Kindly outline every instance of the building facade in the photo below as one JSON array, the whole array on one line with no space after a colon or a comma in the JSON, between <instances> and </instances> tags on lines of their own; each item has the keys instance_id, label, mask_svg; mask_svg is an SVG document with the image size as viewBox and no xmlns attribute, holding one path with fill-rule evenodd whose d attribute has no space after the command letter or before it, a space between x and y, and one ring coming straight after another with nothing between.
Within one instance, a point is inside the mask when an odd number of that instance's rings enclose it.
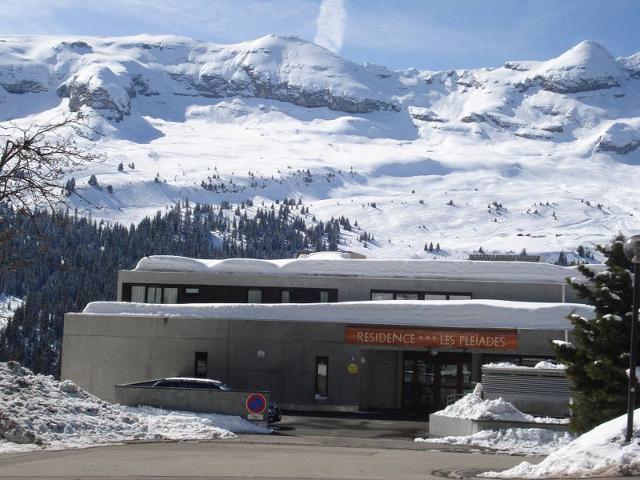
<instances>
[{"instance_id":1,"label":"building facade","mask_svg":"<svg viewBox=\"0 0 640 480\"><path fill-rule=\"evenodd\" d=\"M295 260L266 261L242 259L212 261L167 257L142 258L135 270L118 273L118 302L99 302L89 305L84 312L65 315L62 374L105 400L113 400L114 385L169 376L200 376L219 379L239 389L265 389L285 408L304 410L359 410L386 409L426 413L440 409L480 380L482 363L507 361L528 365L553 356L550 340L567 340L571 326L565 316L574 311L588 316L591 308L577 303L564 279L576 275L575 269L538 263L353 259L324 254Z\"/></svg>"}]
</instances>

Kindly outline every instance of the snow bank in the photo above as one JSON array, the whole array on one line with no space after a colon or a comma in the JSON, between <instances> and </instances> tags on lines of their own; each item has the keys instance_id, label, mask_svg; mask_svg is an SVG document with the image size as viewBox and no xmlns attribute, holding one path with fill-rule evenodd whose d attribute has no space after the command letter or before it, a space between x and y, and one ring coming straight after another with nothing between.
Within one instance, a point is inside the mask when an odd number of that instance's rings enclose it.
<instances>
[{"instance_id":1,"label":"snow bank","mask_svg":"<svg viewBox=\"0 0 640 480\"><path fill-rule=\"evenodd\" d=\"M91 302L85 308L82 314L171 317L240 320L319 322L421 326L439 326L473 328L515 328L564 330L571 327L566 318L572 312L587 316L592 315L593 307L581 304L518 302L491 300L460 300L418 301L377 301L312 304L147 304L124 302Z\"/></svg>"},{"instance_id":2,"label":"snow bank","mask_svg":"<svg viewBox=\"0 0 640 480\"><path fill-rule=\"evenodd\" d=\"M125 407L104 402L81 389L69 380L59 382L49 376L37 375L14 362L0 363L0 452L22 451L37 448L62 448L79 447L134 440L151 440L168 439L172 440L195 439L232 438L237 433L267 433L270 431L238 417L213 414L197 414L189 412L170 411L148 407Z\"/></svg>"},{"instance_id":3,"label":"snow bank","mask_svg":"<svg viewBox=\"0 0 640 480\"><path fill-rule=\"evenodd\" d=\"M537 428L511 428L498 430L484 430L468 436L451 436L440 438L416 438L414 442L457 445L463 445L494 449L502 453L533 455L547 455L552 453L573 441L574 437L570 433Z\"/></svg>"},{"instance_id":4,"label":"snow bank","mask_svg":"<svg viewBox=\"0 0 640 480\"><path fill-rule=\"evenodd\" d=\"M569 420L544 417L536 417L522 412L509 402L501 398L490 400L484 400L481 396L482 388L481 384L477 384L473 392L465 396L453 404L434 414L448 417L478 420L512 421L519 422L550 423L567 423Z\"/></svg>"},{"instance_id":5,"label":"snow bank","mask_svg":"<svg viewBox=\"0 0 640 480\"><path fill-rule=\"evenodd\" d=\"M562 371L566 369L566 365L555 363L551 361L540 361L533 367L517 365L509 362L504 362L484 364L482 368L501 369L507 369L530 370L538 370L542 369L547 370L557 370Z\"/></svg>"},{"instance_id":6,"label":"snow bank","mask_svg":"<svg viewBox=\"0 0 640 480\"><path fill-rule=\"evenodd\" d=\"M479 476L495 478L543 478L625 476L640 475L640 409L636 409L634 416L634 434L632 440L628 445L623 441L626 429L626 414L603 424L584 434L572 442L548 456L541 463L534 465L526 461L508 470L501 472L487 472Z\"/></svg>"},{"instance_id":7,"label":"snow bank","mask_svg":"<svg viewBox=\"0 0 640 480\"><path fill-rule=\"evenodd\" d=\"M578 275L577 267L564 267L544 263L522 262L500 262L453 260L424 260L416 259L396 260L374 259L345 259L334 255L323 257L312 257L287 260L266 260L239 258L216 260L197 259L165 255L153 255L141 259L134 270L143 271L253 274L276 275L315 275L414 278L454 279L521 282L541 282L564 283L567 278Z\"/></svg>"}]
</instances>

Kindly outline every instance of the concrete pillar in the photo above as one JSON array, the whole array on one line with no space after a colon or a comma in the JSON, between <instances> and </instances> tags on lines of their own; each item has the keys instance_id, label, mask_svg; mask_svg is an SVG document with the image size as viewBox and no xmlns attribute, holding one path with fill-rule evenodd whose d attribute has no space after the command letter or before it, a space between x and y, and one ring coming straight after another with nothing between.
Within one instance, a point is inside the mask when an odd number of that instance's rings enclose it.
<instances>
[{"instance_id":1,"label":"concrete pillar","mask_svg":"<svg viewBox=\"0 0 640 480\"><path fill-rule=\"evenodd\" d=\"M472 353L471 377L472 383L481 382L481 378L483 359L483 353Z\"/></svg>"}]
</instances>

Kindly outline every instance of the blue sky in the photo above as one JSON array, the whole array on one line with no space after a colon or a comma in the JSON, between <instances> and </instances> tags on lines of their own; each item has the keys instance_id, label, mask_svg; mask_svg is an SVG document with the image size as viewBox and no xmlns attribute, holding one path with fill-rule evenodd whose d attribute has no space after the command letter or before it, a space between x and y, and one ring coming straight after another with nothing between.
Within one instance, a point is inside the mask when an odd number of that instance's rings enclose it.
<instances>
[{"instance_id":1,"label":"blue sky","mask_svg":"<svg viewBox=\"0 0 640 480\"><path fill-rule=\"evenodd\" d=\"M334 14L332 9L322 17L329 36L337 36L335 49L342 55L359 63L374 62L395 69L410 67L433 70L501 65L508 60L540 60L556 56L582 40L589 39L603 43L614 56L626 56L640 51L640 0L325 0L332 8L343 7L342 17L332 24ZM214 42L227 43L251 39L271 33L297 36L313 41L317 33L321 0L0 0L0 32L22 34L124 35L143 33L167 33L183 35Z\"/></svg>"}]
</instances>

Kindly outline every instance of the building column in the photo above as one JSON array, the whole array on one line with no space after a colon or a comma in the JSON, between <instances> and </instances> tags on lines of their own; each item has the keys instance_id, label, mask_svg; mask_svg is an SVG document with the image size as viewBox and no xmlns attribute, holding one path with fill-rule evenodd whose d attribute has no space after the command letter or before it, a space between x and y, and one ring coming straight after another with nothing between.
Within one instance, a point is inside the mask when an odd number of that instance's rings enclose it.
<instances>
[{"instance_id":1,"label":"building column","mask_svg":"<svg viewBox=\"0 0 640 480\"><path fill-rule=\"evenodd\" d=\"M471 376L472 383L476 383L481 382L482 367L483 361L483 353L472 353Z\"/></svg>"}]
</instances>

